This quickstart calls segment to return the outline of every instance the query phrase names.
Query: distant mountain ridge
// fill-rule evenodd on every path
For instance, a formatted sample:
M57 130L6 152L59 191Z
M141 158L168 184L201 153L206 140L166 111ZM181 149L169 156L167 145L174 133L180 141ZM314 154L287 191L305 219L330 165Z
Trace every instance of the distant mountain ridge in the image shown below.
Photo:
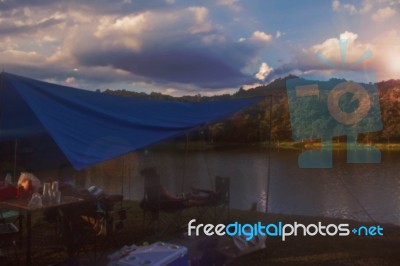
M193 95L182 96L178 97L160 93L156 92L152 92L149 94L143 92L139 92L124 90L106 90L102 93L131 97L143 98L148 99L161 99L183 101L193 102L204 101L208 101L225 99L236 98L242 98L263 96L267 96L273 94L277 96L282 94L285 90L285 84L287 79L296 78L296 76L290 75L284 78L279 78L275 80L267 85L260 86L246 90L241 87L238 91L232 94L228 94L209 96L202 96L201 94Z
M201 94L193 95L180 96L178 97L160 93L158 92L152 92L148 94L144 92L139 92L124 90L106 90L102 93L105 93L123 96L143 98L152 99L166 99L173 100L194 102L203 100L205 101L222 99L251 97L264 96L272 95L279 96L286 93L286 82L288 79L299 78L293 75L289 75L283 78L278 78L266 85L256 87L245 90L241 87L238 91L232 94L227 94L211 96L202 96ZM382 81L377 83L379 91L385 94L393 88L400 88L400 80L392 80ZM314 81L318 83L327 81ZM331 79L337 79L336 77Z
M288 76L286 77L277 79L267 85L261 86L246 90L241 88L233 94L229 94L212 96L202 96L200 95L176 97L159 93L153 92L149 94L122 90L109 90L102 92L111 94L129 97L134 97L151 99L185 101L189 102L212 101L226 99L242 98L264 96L269 99L267 96L274 95L271 107L268 100L264 101L257 105L253 106L234 116L229 119L208 126L200 132L192 133L194 139L205 138L210 141L227 142L260 142L268 140L271 137L273 141L292 140L292 136L288 104L288 100L286 92L286 80L296 78L296 76ZM376 142L383 142L400 141L400 79L377 82L383 128L380 132L373 132L366 134L361 134L359 138L361 141ZM272 129L269 128L270 122L270 110L272 110ZM320 84L326 84L330 81L314 81Z

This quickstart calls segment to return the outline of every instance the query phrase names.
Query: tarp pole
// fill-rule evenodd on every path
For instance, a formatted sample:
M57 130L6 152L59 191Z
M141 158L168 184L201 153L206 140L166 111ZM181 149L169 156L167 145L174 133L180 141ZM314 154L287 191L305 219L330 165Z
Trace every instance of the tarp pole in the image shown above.
M1 140L2 131L1 127L3 115L3 82L4 74L4 70L3 70L0 75L1 76L0 79L0 138Z
M2 132L1 128L3 113L3 85L4 71L2 71L0 75L1 76L0 81L0 138L2 134Z
M17 176L16 178L16 176L17 156L18 140L19 139L15 139L14 146L14 159L13 172L13 176L16 181Z
M268 165L267 172L266 188L266 192L265 199L266 197L265 208L265 212L268 213L269 201L270 184L271 168L271 155L272 135L272 104L273 96L271 95L266 97L268 98L269 96L270 101L269 102L270 106L269 115L269 131L268 150L268 157L267 161Z
M185 148L184 163L183 167L182 180L181 190L182 194L184 192L184 188L186 172L186 162L188 154L188 142L189 140L188 133L186 133L186 139Z

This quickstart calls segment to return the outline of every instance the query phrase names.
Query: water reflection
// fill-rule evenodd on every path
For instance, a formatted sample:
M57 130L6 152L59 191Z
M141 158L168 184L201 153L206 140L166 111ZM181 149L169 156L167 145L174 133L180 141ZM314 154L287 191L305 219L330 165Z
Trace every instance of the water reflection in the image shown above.
M376 221L400 224L400 178L398 173L400 169L398 162L400 152L382 152L382 164L347 164L345 158L345 152L335 152L333 169L300 169L297 165L298 152L292 151L274 151L271 157L271 173L268 208L270 212L292 214L317 215L370 221L370 216ZM231 204L232 208L245 209L256 208L261 211L265 210L266 198L266 180L268 169L266 152L241 150L239 151L222 151L190 152L186 153L175 151L153 151L149 153L135 153L124 157L124 162L120 160L86 172L86 183L95 184L106 188L109 193L123 193L126 198L140 200L143 196L143 179L139 174L139 169L150 166L156 167L161 176L162 184L172 193L179 194L183 191L188 191L192 187L214 189L214 178L218 175L231 177Z

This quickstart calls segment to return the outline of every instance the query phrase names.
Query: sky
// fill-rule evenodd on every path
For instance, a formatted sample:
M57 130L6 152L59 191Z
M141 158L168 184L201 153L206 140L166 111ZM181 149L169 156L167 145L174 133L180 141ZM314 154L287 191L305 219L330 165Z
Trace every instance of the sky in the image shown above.
M92 90L121 89L150 93L157 92L176 96L200 94L205 95L232 93L240 88L249 89L292 74L306 78L327 79L334 77L353 79L357 81L377 81L400 78L400 0L360 0L356 1L334 0L306 0L300 1L278 0L205 0L201 1L185 0L116 0L112 1L40 0L21 1L0 0L0 67L4 71L60 84Z

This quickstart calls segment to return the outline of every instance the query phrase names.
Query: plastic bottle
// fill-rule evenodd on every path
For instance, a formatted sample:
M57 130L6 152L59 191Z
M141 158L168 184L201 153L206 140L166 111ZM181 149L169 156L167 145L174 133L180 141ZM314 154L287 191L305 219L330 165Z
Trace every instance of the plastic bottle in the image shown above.
M5 183L8 184L12 184L12 177L10 173L7 173L5 177Z
M52 203L51 202L51 192L50 183L44 183L43 186L43 190L42 201L44 205Z

